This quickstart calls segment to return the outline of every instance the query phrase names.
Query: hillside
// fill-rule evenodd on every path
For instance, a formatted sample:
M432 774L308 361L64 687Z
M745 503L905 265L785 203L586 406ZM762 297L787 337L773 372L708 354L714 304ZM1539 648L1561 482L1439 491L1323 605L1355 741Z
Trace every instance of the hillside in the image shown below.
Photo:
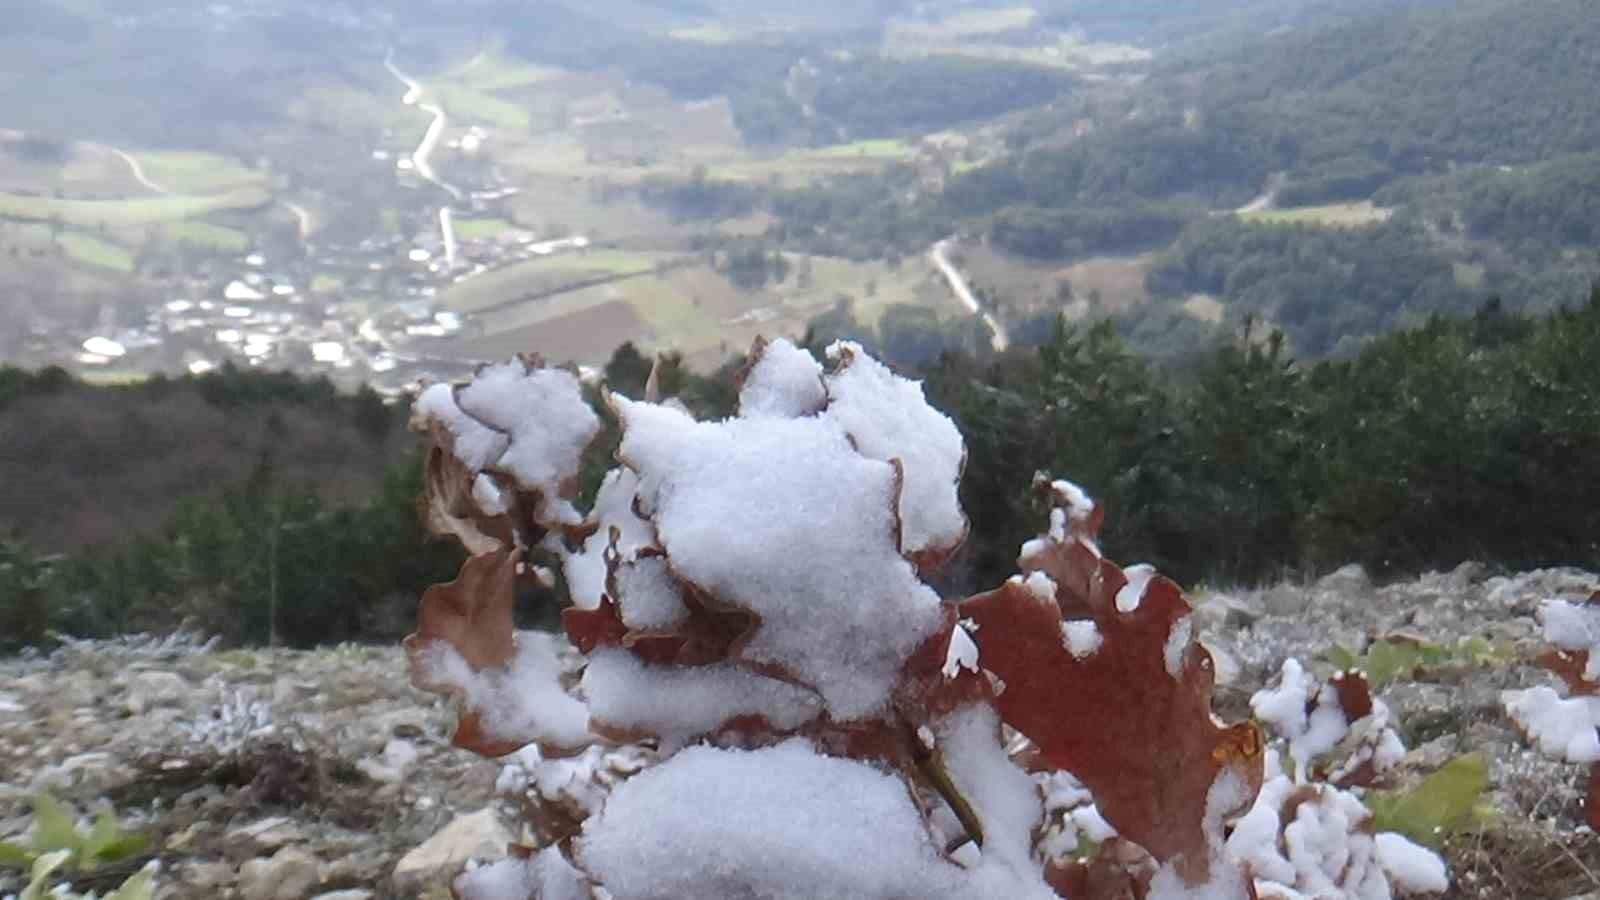
M0 506L0 535L17 534L45 552L83 551L87 547L113 547L135 537L159 532L182 504L215 499L255 478L273 478L311 488L334 505L362 500L375 493L388 465L401 459L414 443L404 428L404 412L387 406L375 395L339 396L329 384L272 376L223 374L119 387L94 387L46 373L30 376L12 369L0 369L0 480L8 486Z

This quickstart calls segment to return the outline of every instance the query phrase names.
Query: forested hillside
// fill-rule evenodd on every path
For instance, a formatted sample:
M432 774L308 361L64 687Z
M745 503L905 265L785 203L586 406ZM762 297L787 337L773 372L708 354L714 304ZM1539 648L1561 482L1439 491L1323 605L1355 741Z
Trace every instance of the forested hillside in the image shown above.
M922 374L930 401L955 419L969 450L962 490L972 532L950 576L961 590L997 580L1014 567L1015 547L1037 527L1030 484L1033 471L1070 472L1110 510L1103 534L1108 553L1152 562L1186 582L1255 582L1293 572L1316 574L1354 560L1390 576L1452 566L1469 559L1511 569L1563 564L1600 566L1600 488L1580 474L1600 465L1600 290L1547 318L1512 315L1495 303L1466 318L1437 318L1379 339L1347 361L1297 362L1277 336L1256 330L1202 349L1180 367L1161 367L1135 354L1106 321L1086 329L1059 322L1041 346L986 359L953 352L907 370ZM258 468L224 490L150 476L161 465L180 471L195 464L179 453L118 468L122 443L80 435L68 458L97 461L114 474L89 481L115 502L119 480L146 492L155 505L149 510L118 509L130 524L113 543L56 543L65 556L45 554L27 537L38 524L5 506L14 537L0 541L0 632L35 641L52 629L94 635L191 619L234 640L264 640L273 630L300 644L401 631L417 591L453 571L459 551L425 536L416 511L422 461L404 456L384 474L383 444L344 446L345 462L366 472L367 489L333 497L315 487L328 473L283 447L275 469ZM737 360L708 378L669 364L657 386L705 418L732 412L740 366ZM5 407L40 421L70 419L74 411L127 402L115 390L34 384ZM226 390L250 420L270 419L272 404L293 409L295 388L316 398L321 389L289 379L240 374ZM625 396L642 396L652 362L625 344L606 367L608 386ZM9 485L89 477L35 445ZM582 502L591 502L617 447L616 422L601 408L606 430L584 465ZM146 432L172 429L158 415L185 407L139 401ZM531 596L525 612L535 619L551 607ZM260 447L231 451L260 467ZM179 394L205 386L185 383L159 389Z

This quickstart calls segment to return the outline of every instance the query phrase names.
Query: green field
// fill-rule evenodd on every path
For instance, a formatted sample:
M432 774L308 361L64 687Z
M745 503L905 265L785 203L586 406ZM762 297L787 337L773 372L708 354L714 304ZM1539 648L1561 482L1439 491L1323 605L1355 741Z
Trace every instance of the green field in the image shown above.
M636 253L612 250L599 250L585 253L568 252L529 260L480 274L453 285L439 296L444 307L461 312L469 312L511 300L534 289L551 289L565 282L572 283L599 276L625 276L650 272L659 264L675 258L671 253Z
M531 115L525 107L499 98L485 92L451 84L436 86L428 90L438 101L452 120L459 123L476 124L523 133L530 129L532 121Z
M517 226L509 220L498 218L486 219L457 219L454 224L455 230L459 238L467 240L489 239L511 231L517 230Z
M134 271L134 255L122 246L97 236L63 229L57 237L52 238L50 226L38 224L10 224L0 229L0 249L10 246L21 248L57 248L68 260L98 269L125 274Z
M822 147L791 149L779 156L768 158L753 157L721 161L707 166L707 174L711 177L733 180L762 180L775 176L790 182L805 181L833 174L876 170L891 163L912 161L921 153L916 145L895 139L875 139Z
M209 194L250 186L260 186L266 179L261 172L244 167L234 160L211 153L183 151L162 151L134 154L149 179L167 190L182 194Z
M74 200L0 193L0 217L39 222L58 220L66 225L92 229L101 227L122 228L178 221L230 209L252 209L270 202L271 192L259 187L245 187L215 195L202 197L171 195L122 200Z
M462 68L438 80L452 82L475 91L490 92L513 89L555 79L564 74L563 70L524 63L507 58L498 49L477 55Z
M1351 203L1281 209L1259 210L1240 214L1240 218L1246 222L1262 224L1298 224L1345 228L1360 227L1387 221L1391 215L1391 210L1374 206L1369 200L1356 203Z
M68 256L74 260L89 265L122 273L131 273L135 266L133 254L124 248L96 237L75 232L65 232L59 236L59 243Z
M231 253L238 253L248 249L251 243L250 236L241 231L201 221L185 221L171 224L163 227L161 232L163 237L169 240Z

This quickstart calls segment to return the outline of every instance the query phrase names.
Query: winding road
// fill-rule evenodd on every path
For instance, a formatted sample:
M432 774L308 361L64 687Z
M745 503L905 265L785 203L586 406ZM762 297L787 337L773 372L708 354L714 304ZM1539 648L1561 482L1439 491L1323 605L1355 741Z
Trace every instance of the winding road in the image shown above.
M1003 352L1009 347L1010 341L1004 326L989 312L983 308L964 277L948 258L948 249L954 238L947 238L934 244L929 253L929 259L945 278L958 299L973 314L981 317L992 333L991 345L996 352Z
M144 187L156 193L166 195L173 192L149 179L144 171L142 166L138 160L130 154L118 148L104 144L105 149L122 159L130 168L135 179Z
M383 61L385 66L393 76L408 88L401 102L407 106L415 106L433 117L420 143L410 157L416 172L423 178L444 190L457 202L465 196L458 188L440 179L431 164L430 157L449 124L444 108L436 104L422 102L426 88L418 81L405 74L394 62L392 50ZM446 255L446 264L454 268L457 243L453 221L453 212L448 204L441 207L438 214Z

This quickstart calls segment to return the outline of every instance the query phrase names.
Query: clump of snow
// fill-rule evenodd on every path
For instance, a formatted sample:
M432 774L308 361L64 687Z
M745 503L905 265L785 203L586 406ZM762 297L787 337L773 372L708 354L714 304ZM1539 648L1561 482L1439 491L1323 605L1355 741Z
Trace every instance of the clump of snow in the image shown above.
M1573 763L1600 763L1600 696L1590 693L1567 697L1546 685L1529 689L1503 691L1501 699L1507 713L1544 755ZM1600 680L1600 604L1593 601L1581 604L1551 599L1542 604L1538 613L1545 639L1561 651L1587 655L1581 677L1584 682L1591 685Z
M559 498L565 482L577 476L583 451L599 431L599 417L583 399L581 386L575 374L562 369L532 368L519 360L487 367L455 395L460 411L507 437L508 443L491 467L514 478L523 490L539 492L547 505L544 518L561 522L577 522L577 512Z
M1191 616L1186 615L1173 624L1163 648L1164 667L1169 676L1175 679L1180 679L1183 672L1183 664L1193 633L1193 622Z
M463 900L527 900L533 896L543 900L589 900L591 894L580 873L553 846L527 859L509 858L465 872L454 881L453 889Z
M688 610L683 600L681 589L664 558L652 555L619 565L615 576L622 620L627 627L634 630L666 629L678 624L687 618Z
M413 428L449 436L440 444L472 475L471 494L480 511L490 516L508 513L511 503L511 483L540 497L540 508L531 511L542 523L576 524L580 516L561 495L577 475L582 452L598 432L599 418L583 399L577 377L564 370L532 367L521 359L480 369L473 381L460 387L440 383L426 388L413 405Z
M778 730L791 731L816 718L822 707L816 695L806 689L728 664L692 667L651 667L623 649L601 649L592 654L581 683L593 718L611 728L658 736L669 751L696 737L708 733L739 716L763 716Z
M1153 566L1146 564L1136 564L1127 567L1123 570L1127 580L1123 587L1118 590L1115 599L1115 606L1120 613L1131 613L1138 610L1150 583L1157 573Z
M606 555L612 544L612 530L616 529L616 551L621 562L633 560L641 548L652 545L655 540L654 530L649 522L636 514L633 505L639 486L637 474L625 468L615 468L606 475L597 493L590 518L597 528L575 552L558 545L556 549L561 556L570 594L575 606L585 609L598 608L606 586L607 570Z
M1261 690L1252 696L1251 705L1256 717L1288 742L1291 756L1296 764L1296 782L1304 783L1311 760L1333 749L1347 734L1349 724L1343 710L1330 690L1301 666L1297 659L1289 658L1281 666L1278 687Z
M905 659L943 623L939 597L919 580L896 543L893 466L860 455L836 424L816 417L796 419L758 418L705 424L652 405L617 398L613 401L625 428L619 457L639 474L642 505L653 511L660 541L676 573L720 601L753 612L762 621L742 651L747 660L777 666L819 691L833 717L845 722L881 711Z
M953 628L942 670L943 676L954 679L962 670L974 672L979 671L979 651L964 624L959 623Z
M1238 822L1226 845L1231 854L1246 863L1254 875L1259 897L1289 900L1306 897L1339 897L1351 900L1388 900L1397 888L1402 892L1443 891L1448 885L1444 864L1435 854L1394 833L1370 834L1371 813L1355 794L1325 784L1303 785L1280 773L1266 780L1250 812Z
M788 339L780 339L764 345L757 360L745 377L739 396L740 415L747 418L770 416L790 418L812 415L821 410L828 400L822 379L822 366L807 352L797 347Z
M619 786L600 815L588 821L574 848L575 858L617 900L678 900L689 897L759 897L771 900L844 900L917 897L932 900L1023 900L1055 896L1042 884L991 875L982 867L971 875L939 855L905 782L865 762L821 756L804 740L792 739L776 746L752 751L694 746Z
M1065 771L1052 771L1036 775L1035 779L1044 794L1045 830L1039 842L1039 850L1047 860L1065 861L1081 850L1084 842L1101 843L1117 835L1116 830L1101 816L1090 792L1076 777Z
M1082 660L1094 654L1103 643L1103 638L1095 622L1091 620L1067 620L1062 623L1063 642L1066 649L1077 659Z
M474 671L455 648L442 640L430 641L421 651L422 681L432 688L450 690L460 695L468 708L480 712L485 733L494 740L523 742L544 741L567 748L589 743L588 712L583 703L567 693L560 684L563 671L553 635L523 630L516 634L516 655L505 668Z
M1588 696L1564 698L1555 690L1545 685L1525 690L1504 692L1502 698L1508 714L1545 755L1574 763L1600 763L1600 697Z
M940 553L953 549L964 539L968 525L956 493L966 454L964 442L954 423L927 403L920 383L898 376L850 342L838 342L828 348L828 357L840 365L826 380L828 403L824 416L839 424L862 454L875 460L901 460L904 480L898 506L902 529L901 546L907 554Z
M453 438L450 451L465 467L474 472L480 472L499 459L509 445L509 436L487 427L461 410L457 402L455 386L446 383L438 383L428 387L419 396L413 406L414 423L418 428L432 422L444 427Z
M984 829L980 860L971 868L976 892L998 895L1008 883L1021 892L1030 886L1021 882L1020 873L1031 871L1033 833L1043 820L1042 794L1033 779L1014 764L999 739L1001 726L997 712L985 705L968 705L935 724L937 745L952 782L973 808Z

